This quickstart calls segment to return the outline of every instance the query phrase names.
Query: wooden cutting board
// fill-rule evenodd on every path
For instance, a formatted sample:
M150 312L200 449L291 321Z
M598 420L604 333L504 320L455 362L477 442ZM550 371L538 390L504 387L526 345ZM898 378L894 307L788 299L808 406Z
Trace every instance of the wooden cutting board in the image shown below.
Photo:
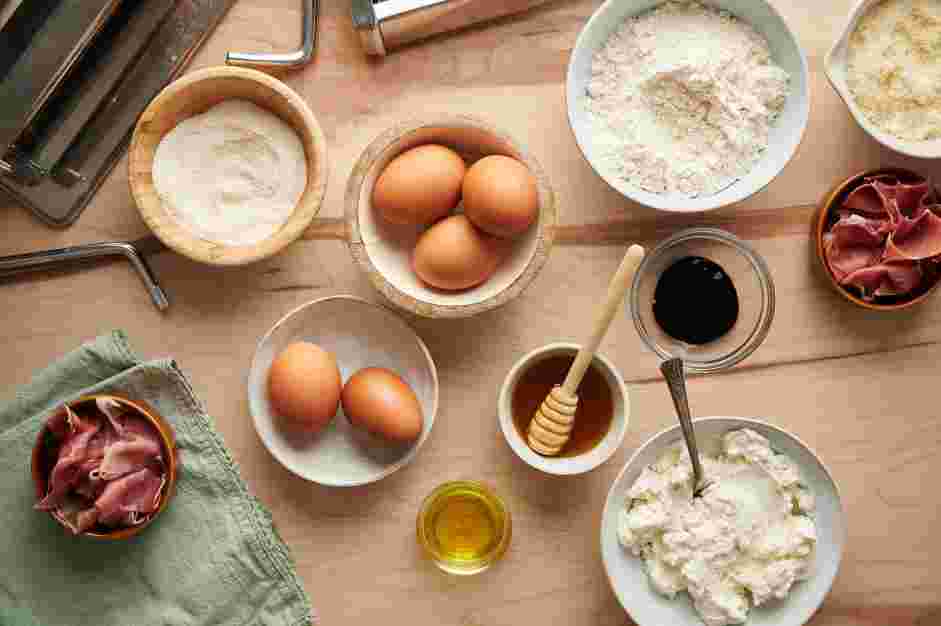
M931 391L937 384L941 347L941 301L936 298L915 310L887 318L856 309L834 293L816 273L808 235L814 206L834 182L862 168L888 164L910 166L941 179L941 165L907 160L882 149L858 129L822 75L822 59L853 1L774 0L806 50L812 74L812 118L802 146L792 163L768 188L740 205L695 218L667 216L633 205L605 186L584 162L567 127L562 86L568 55L580 27L600 3L595 0L558 1L523 16L421 44L376 62L364 58L343 2L323 3L320 48L313 66L285 78L312 105L329 139L331 170L322 218L341 218L346 180L358 155L377 134L403 118L435 112L474 113L514 133L541 162L561 197L559 244L530 290L507 307L469 320L412 320L439 366L441 409L427 445L409 468L371 487L352 490L321 489L292 477L263 450L251 425L244 394L244 379L256 340L287 311L316 297L342 292L380 300L339 241L302 240L277 258L245 269L207 269L167 253L152 263L174 302L167 316L158 315L126 266L118 265L71 276L0 285L5 314L0 341L18 356L0 364L0 380L9 390L53 358L99 332L121 325L144 355L173 355L193 380L251 488L270 507L324 624L372 624L406 620L415 625L512 626L537 623L617 626L629 623L610 590L600 560L597 532L604 498L622 463L652 434L675 423L668 393L626 314L617 317L601 348L629 380L633 408L626 441L615 458L588 476L563 481L531 471L513 456L498 430L495 396L505 373L521 354L590 324L594 308L630 240L650 244L686 225L709 223L746 237L770 263L779 305L769 338L741 368L730 373L693 379L689 388L695 414L763 417L797 434L824 458L840 484L849 522L848 546L835 587L812 624L831 626L930 626L941 622L940 539L941 492L931 481L941 470L941 424ZM421 558L414 541L414 518L422 498L443 480L464 477L486 479L506 498L514 517L514 540L503 563L484 575L466 580L447 578ZM119 166L77 225L65 232L50 232L19 210L4 210L0 253L147 234L129 199L125 170ZM299 36L300 4L294 0L240 0L195 60L194 67L220 63L229 49L293 49Z

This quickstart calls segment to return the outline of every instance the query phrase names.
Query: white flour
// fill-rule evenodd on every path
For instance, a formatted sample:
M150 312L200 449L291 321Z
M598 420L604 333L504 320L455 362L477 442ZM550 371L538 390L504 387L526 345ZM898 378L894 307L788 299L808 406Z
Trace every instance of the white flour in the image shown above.
M304 147L293 128L273 114L248 101L230 100L217 105L203 114L184 120L166 135L157 147L153 167L153 178L157 192L172 215L184 226L195 234L212 242L233 245L249 245L264 240L279 230L290 217L306 186L307 168Z
M767 42L751 26L725 12L721 12L694 1L669 1L640 16L628 19L595 55L585 101L592 127L592 139L603 173L654 193L679 193L692 197L717 193L749 172L767 147L770 127L785 103L789 78L786 72L773 63Z

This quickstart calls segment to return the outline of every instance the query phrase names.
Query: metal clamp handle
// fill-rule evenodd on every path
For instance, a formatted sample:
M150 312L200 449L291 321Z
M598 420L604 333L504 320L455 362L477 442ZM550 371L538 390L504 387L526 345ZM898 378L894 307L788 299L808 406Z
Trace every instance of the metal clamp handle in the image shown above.
M228 52L226 56L226 64L245 67L264 68L296 68L307 64L313 56L316 46L318 23L319 4L318 0L303 0L302 35L302 48L290 53L246 53Z
M19 274L70 265L78 261L111 256L123 256L129 261L140 277L158 310L163 311L169 307L168 297L160 286L143 256L134 245L128 242L101 242L90 244L42 251L31 253L0 257L0 277L14 276Z

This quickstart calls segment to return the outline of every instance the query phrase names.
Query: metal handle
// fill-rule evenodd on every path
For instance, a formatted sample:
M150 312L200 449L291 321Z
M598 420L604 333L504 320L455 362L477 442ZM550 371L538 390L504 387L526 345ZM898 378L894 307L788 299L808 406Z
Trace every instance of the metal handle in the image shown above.
M302 48L290 53L248 53L228 52L226 56L226 64L245 67L264 68L296 68L307 64L312 57L316 47L318 24L319 0L303 0L302 35Z
M704 476L701 464L691 418L685 381L685 368L681 358L673 358L661 363L660 369L666 381L678 416L693 468L694 476L694 491L701 491L704 486L703 481Z
M14 276L20 274L71 265L80 261L111 256L123 256L128 260L141 278L149 294L158 310L163 311L167 309L169 304L166 294L160 286L144 258L133 244L126 242L101 242L90 244L42 251L31 253L0 257L0 277Z

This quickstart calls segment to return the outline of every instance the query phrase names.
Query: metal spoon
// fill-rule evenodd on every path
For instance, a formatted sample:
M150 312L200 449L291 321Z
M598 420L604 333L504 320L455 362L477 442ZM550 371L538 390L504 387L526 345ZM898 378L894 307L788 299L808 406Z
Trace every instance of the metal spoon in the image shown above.
M667 383L678 416L693 468L694 478L694 497L700 497L709 484L705 479L699 455L691 418L685 382L685 370L682 358L672 358L660 364L660 369Z

